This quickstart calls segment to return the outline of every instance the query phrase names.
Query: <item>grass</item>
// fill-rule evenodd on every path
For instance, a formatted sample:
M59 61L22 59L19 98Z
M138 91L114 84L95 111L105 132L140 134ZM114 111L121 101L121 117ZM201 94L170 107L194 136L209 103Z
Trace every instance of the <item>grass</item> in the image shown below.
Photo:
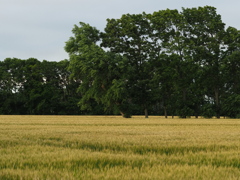
M110 116L106 117L102 116L0 116L0 180L30 180L34 179L38 180L43 179L50 180L54 179L58 180L93 179L134 179L138 180L155 179L162 179L166 180L177 179L210 179L214 180L225 179L239 179L240 175L240 120L234 119L166 119L159 117L151 117L148 119L141 117L134 117L131 119L126 119L116 116Z

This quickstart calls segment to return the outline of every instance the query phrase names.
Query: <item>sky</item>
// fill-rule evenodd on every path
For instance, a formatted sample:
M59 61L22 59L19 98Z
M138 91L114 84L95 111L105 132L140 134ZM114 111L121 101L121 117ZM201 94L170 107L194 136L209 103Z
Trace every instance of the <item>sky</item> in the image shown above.
M65 43L73 35L71 31L76 23L77 26L81 22L87 23L102 31L106 25L106 19L111 18L119 18L124 14L138 14L143 12L150 13L161 10L170 9L177 9L181 11L182 7L189 8L209 5L217 8L217 13L221 15L223 21L226 25L226 27L231 26L240 29L240 13L239 9L240 5L240 1L234 0L0 0L0 60L2 61L7 58L12 58L27 59L33 57L39 60L56 61L64 60L70 58L64 49Z

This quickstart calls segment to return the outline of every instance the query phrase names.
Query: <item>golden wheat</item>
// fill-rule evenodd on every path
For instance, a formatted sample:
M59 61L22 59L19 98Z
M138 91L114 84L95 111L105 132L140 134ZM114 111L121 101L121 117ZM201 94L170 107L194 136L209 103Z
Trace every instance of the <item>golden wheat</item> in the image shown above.
M138 116L128 119L124 119L118 116L0 116L0 179L17 179L21 180L30 179L61 179L65 180L84 179L239 179L240 175L240 120L232 119L165 119L161 117L151 117L148 119Z

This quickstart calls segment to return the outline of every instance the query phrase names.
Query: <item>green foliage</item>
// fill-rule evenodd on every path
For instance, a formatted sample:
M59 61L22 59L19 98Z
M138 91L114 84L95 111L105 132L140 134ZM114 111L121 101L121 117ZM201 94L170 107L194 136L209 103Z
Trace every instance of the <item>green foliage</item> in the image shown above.
M214 112L213 105L209 104L205 104L202 108L202 116L206 118L212 118L213 117L215 113Z
M240 95L238 94L231 94L227 96L228 97L224 99L223 104L223 109L222 107L225 116L227 116L231 118L240 118Z
M137 14L124 14L118 19L107 19L105 30L101 32L88 24L80 22L79 26L75 25L72 31L73 35L66 43L65 49L71 59L58 62L39 61L33 58L25 60L6 58L0 65L0 114L121 114L125 117L130 117L134 114L145 114L146 119L149 113L179 116L183 118L194 115L196 117L200 116L213 117L228 116L234 118L239 117L240 68L239 60L240 54L240 31L232 27L226 28L215 8L210 6L194 8L183 8L182 11L165 9L149 14L145 13Z
M78 88L78 92L81 93L82 97L79 102L79 104L82 110L93 110L94 108L92 105L91 101L94 100L99 104L103 104L106 111L116 108L122 107L127 98L128 97L124 97L123 90L126 92L124 86L124 80L121 76L124 72L125 67L121 67L121 63L125 60L120 55L110 52L106 52L98 45L98 41L100 37L99 31L87 24L81 23L80 24L81 27L75 26L73 30L74 37L70 38L68 42L66 42L65 50L70 54L70 62L69 69L72 73L72 78L82 82Z
M79 108L77 106L77 102L80 97L76 92L78 86L78 82L74 82L69 79L70 73L67 69L69 63L70 62L66 60L58 62L51 62L45 61L41 62L36 59L32 58L26 60L22 60L14 58L12 59L8 58L1 63L0 73L2 78L1 80L0 95L1 102L0 109L0 114L40 114L38 115L47 114L80 114Z

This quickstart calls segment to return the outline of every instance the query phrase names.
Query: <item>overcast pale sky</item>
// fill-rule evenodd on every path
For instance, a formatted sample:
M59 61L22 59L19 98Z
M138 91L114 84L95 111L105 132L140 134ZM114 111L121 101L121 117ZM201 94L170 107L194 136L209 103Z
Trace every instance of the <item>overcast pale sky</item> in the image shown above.
M232 26L240 30L240 13L239 9L240 5L240 1L236 0L0 0L0 60L10 57L14 57L22 59L27 59L31 57L37 58L38 60L59 61L64 59L68 59L68 55L64 50L65 43L72 35L71 31L74 25L81 21L89 24L100 30L103 30L106 24L106 18L120 18L122 14L128 13L133 14L141 13L144 11L147 13L152 13L155 11L163 10L168 8L181 10L182 7L187 8L210 5L217 8L217 12L221 15L226 27Z

